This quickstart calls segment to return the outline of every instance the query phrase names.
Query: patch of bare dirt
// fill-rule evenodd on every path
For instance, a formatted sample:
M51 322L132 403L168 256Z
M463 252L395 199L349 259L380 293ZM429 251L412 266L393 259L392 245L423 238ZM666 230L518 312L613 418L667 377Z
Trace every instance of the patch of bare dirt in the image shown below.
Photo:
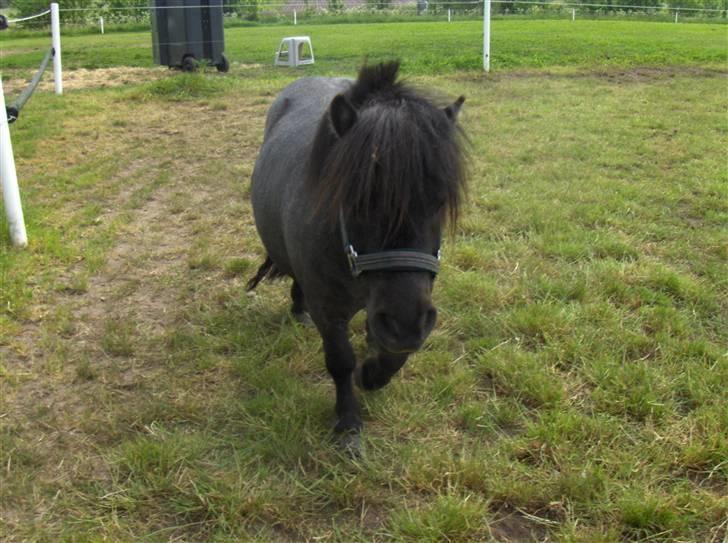
M73 90L114 87L137 84L161 79L168 74L169 69L163 67L151 68L121 67L108 68L63 70L63 85L64 91ZM10 94L20 92L27 84L30 78L25 72L10 71L13 77L3 83L6 93ZM48 70L44 75L38 87L40 91L54 91L53 70Z
M127 85L132 85L159 80L169 75L170 68L161 66L150 68L123 66L105 68L87 69L82 68L63 71L63 90L78 90L117 87ZM5 70L3 84L6 94L12 94L23 90L35 72L27 70ZM48 68L39 85L37 90L48 91L54 91L54 84L52 70ZM243 71L259 67L261 65L235 63L233 71ZM16 54L20 50L14 49L12 54Z
M716 68L696 66L665 66L663 67L637 67L629 69L606 69L594 72L594 75L612 81L629 83L660 80L666 78L687 76L692 77L723 77L728 76L728 70Z
M169 70L163 67L155 68L113 67L89 70L85 69L79 69L63 72L63 84L65 90L112 87L135 84L156 80L165 76ZM53 81L44 81L44 89L51 90Z
M490 525L491 536L497 541L503 543L532 543L547 540L549 520L542 519L516 511L502 517Z
M596 69L591 68L585 69L535 70L524 69L493 73L482 73L478 72L458 74L453 78L465 81L479 81L490 80L495 82L503 80L516 79L571 79L598 78L617 83L635 83L659 80L665 78L685 76L694 77L728 77L728 69L704 66L685 65L687 66L649 66L625 68L619 67L608 67Z
M36 48L17 48L13 47L12 49L0 49L0 59L8 56L28 53L40 50Z

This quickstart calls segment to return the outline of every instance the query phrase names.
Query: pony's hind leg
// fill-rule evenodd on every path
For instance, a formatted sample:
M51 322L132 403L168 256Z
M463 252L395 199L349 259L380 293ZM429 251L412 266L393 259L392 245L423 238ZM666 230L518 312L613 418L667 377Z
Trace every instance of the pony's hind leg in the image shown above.
M292 304L291 311L294 318L299 322L306 325L311 325L313 324L310 317L307 312L303 291L298 283L294 280L291 287L291 293Z

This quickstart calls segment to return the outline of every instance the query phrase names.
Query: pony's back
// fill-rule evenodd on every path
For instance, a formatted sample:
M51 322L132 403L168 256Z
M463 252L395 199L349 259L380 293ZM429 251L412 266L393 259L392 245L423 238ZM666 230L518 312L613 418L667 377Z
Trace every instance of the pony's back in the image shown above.
M291 242L286 240L285 227L293 205L305 205L303 191L311 147L321 119L334 96L346 90L351 84L351 80L319 77L298 79L282 91L272 105L267 115L263 143L252 174L251 197L257 229L268 254L265 271L261 268L262 276L251 282L253 288L264 276L293 275L290 256Z

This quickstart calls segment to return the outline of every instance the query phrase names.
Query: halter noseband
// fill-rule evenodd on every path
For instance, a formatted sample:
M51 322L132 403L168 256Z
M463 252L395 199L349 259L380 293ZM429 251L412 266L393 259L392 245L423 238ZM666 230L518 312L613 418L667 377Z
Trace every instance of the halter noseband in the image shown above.
M357 277L364 272L375 271L427 271L435 275L439 272L440 250L438 250L436 256L415 250L405 249L391 250L359 255L350 242L344 218L343 210L339 209L339 220L342 242L352 276Z

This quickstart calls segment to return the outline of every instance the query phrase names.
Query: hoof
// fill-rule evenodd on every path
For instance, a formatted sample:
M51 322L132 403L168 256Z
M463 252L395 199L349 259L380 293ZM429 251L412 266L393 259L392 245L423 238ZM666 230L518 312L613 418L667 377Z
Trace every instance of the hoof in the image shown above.
M353 458L361 457L361 432L362 424L361 419L357 416L350 415L339 418L334 428L337 444L341 451Z
M309 314L305 312L299 313L293 313L293 318L299 323L307 327L312 327L314 324Z
M361 438L360 433L350 433L352 432L339 435L337 443L343 453L352 458L356 459L362 457L363 453Z

